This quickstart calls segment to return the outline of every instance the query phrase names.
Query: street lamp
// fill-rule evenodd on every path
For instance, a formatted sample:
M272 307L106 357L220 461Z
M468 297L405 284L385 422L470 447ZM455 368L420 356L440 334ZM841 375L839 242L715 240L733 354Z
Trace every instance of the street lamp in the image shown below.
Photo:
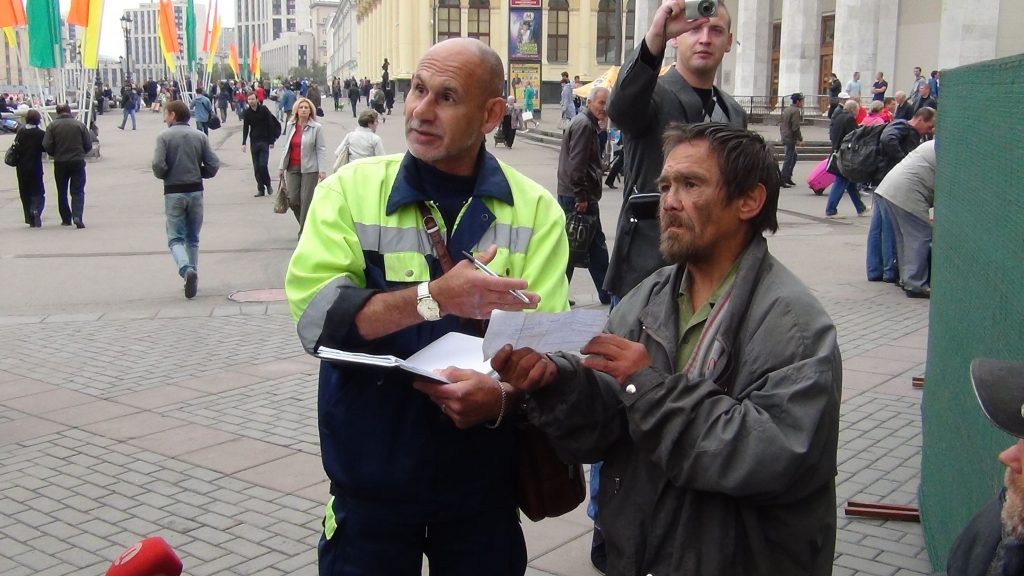
M125 84L131 81L130 39L130 24L132 23L132 19L125 13L120 19L121 26L124 34L125 42L126 62L125 73Z

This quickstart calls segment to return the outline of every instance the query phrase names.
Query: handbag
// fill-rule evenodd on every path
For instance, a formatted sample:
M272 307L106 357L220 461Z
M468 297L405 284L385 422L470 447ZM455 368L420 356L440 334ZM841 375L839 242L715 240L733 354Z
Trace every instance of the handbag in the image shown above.
M525 121L529 121L534 119L534 115L532 111L524 111L522 115L522 119Z
M11 144L11 145L5 153L4 162L7 166L15 167L18 166L20 159L20 154L16 146L16 142Z
M599 225L595 222L596 218L579 212L573 211L567 218L565 227L569 242L569 265L580 268L588 268L590 263L589 259L590 247Z
M565 463L560 460L543 431L531 424L524 422L517 427L516 457L517 505L527 517L536 522L544 518L560 516L573 510L585 499L586 489L582 465ZM419 202L419 209L436 257L440 262L444 273L455 266L439 233L439 227L425 202ZM478 332L484 332L483 323L478 323Z
M828 159L828 162L826 166L826 171L836 176L843 176L839 168L838 153L834 151L831 154Z
M288 202L286 178L281 177L276 191L274 197L274 208L273 206L274 213L281 214L287 213L289 207Z
M332 171L335 172L350 161L350 157L349 146L346 141L341 148L341 150L332 168Z
M211 130L218 130L221 126L221 122L218 116L214 114L210 118L207 123L207 127Z
M315 113L317 117L322 117L325 115L323 110L320 106L316 107Z

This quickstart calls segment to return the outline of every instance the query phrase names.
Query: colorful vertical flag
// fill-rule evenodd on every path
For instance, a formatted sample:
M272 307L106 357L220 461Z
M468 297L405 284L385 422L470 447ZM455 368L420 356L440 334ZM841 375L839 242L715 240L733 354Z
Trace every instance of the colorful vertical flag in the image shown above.
M158 16L159 26L159 35L161 50L164 56L168 68L172 73L176 71L175 55L180 53L180 49L177 38L177 29L174 17L173 7L170 0L160 0L160 8Z
M251 41L250 45L249 66L249 70L254 79L256 73L258 69L258 54L255 43Z
M185 26L186 60L188 64L188 68L192 69L196 60L196 22L194 4L193 0L188 0L186 9Z
M254 59L255 60L255 64L253 68L253 80L259 80L261 76L260 70L261 60L261 56L259 52L257 52Z
M238 52L237 45L233 42L229 47L229 65L233 72L236 79L240 77L240 70Z
M214 62L214 58L219 42L221 31L221 26L219 16L219 14L215 14L213 24L208 52L207 63L207 72L212 73Z
M58 0L28 0L26 7L26 19L28 24L29 66L40 68L55 68L63 66L63 54L60 29L61 24Z
M6 37L7 41L9 47L14 47L16 43L16 38L15 31L13 27L4 27L3 30Z
M9 28L20 26L25 26L27 22L26 19L25 9L20 0L0 0L0 27ZM12 38L9 34L8 39Z
M104 6L104 0L88 0L89 8L88 19L84 39L82 46L82 59L83 67L87 69L98 69L98 63L99 40L102 26L102 18Z
M210 47L211 23L212 24L214 16L217 11L217 0L213 0L212 9L207 12L207 16L204 28L204 35L203 39L202 52L208 54L211 52Z
M89 24L90 0L71 0L70 7L66 20L67 24L83 27L87 27Z

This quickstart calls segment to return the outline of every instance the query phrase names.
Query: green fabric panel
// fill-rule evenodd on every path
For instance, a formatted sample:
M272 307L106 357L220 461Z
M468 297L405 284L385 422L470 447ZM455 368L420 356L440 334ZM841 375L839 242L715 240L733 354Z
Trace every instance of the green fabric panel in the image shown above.
M1003 467L996 461L997 454L1016 440L991 426L980 410L970 385L969 364L976 356L1024 360L1024 195L1020 192L1024 177L1024 116L1020 113L1024 95L1024 54L944 71L938 119L936 198L928 362L923 403L922 483L919 492L924 532L931 561L936 570L944 569L950 547L965 524L993 495L1002 482Z

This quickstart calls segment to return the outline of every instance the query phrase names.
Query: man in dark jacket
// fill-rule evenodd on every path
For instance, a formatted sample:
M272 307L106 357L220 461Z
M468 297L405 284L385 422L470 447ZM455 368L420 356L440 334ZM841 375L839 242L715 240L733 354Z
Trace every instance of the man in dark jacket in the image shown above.
M861 106L854 100L847 100L832 116L830 123L830 140L834 151L838 151L844 137L858 128L855 118ZM838 205L844 194L849 196L855 207L858 216L863 215L868 210L861 200L856 183L849 180L841 175L837 175L830 192L825 211L826 216L830 218L838 217Z
M717 16L688 22L678 4L668 3L658 8L643 40L630 59L623 65L608 105L608 116L624 135L625 164L624 203L619 216L616 237L605 287L609 293L620 298L650 274L665 264L658 253L658 225L651 215L655 213L642 199L656 199L658 191L656 183L663 163L661 135L670 122L693 123L707 121L721 122L743 128L747 125L747 114L730 96L714 85L715 76L723 58L732 46L731 17L724 4L719 4ZM677 42L675 66L663 75L659 76L666 47L670 38Z
M164 120L168 127L158 135L152 165L153 174L164 182L164 191L166 227L169 248L180 275L184 280L184 294L189 300L196 295L198 278L197 272L199 236L203 220L203 180L215 176L219 168L219 161L209 144L206 134L190 128L188 124L190 117L189 109L181 100L169 103L164 115Z
M836 534L835 483L842 368L834 324L805 285L768 253L764 232L778 230L776 213L780 184L777 159L760 135L714 123L669 127L665 135L665 167L658 181L662 192L660 210L661 252L672 265L661 269L628 294L612 312L605 331L581 349L587 359L566 352L547 355L506 346L491 361L503 381L527 394L527 416L546 433L560 455L576 463L603 460L599 493L601 525L607 541L608 575L830 575Z
M913 103L909 100L906 93L902 91L898 91L895 95L895 99L897 106L893 119L896 120L910 120L913 116L915 109Z
M258 99L255 93L249 93L247 97L247 107L243 113L242 152L246 152L246 139L250 139L250 147L252 164L257 185L257 193L253 196L258 197L272 194L273 188L271 177L268 170L269 152L274 146L276 139L280 136L281 128L275 116Z
M589 271L597 289L600 302L604 304L610 303L610 296L603 288L609 261L606 239L601 226L599 203L602 193L601 180L602 172L599 139L599 123L607 118L605 109L610 91L604 87L595 87L590 93L584 111L572 120L562 140L557 176L557 199L567 217L575 212L590 216L596 228L588 250ZM574 266L571 261L566 268L567 279L571 282Z
M932 94L930 85L927 83L923 83L919 88L917 101L914 107L915 113L924 108L932 108L933 110L937 110L937 100Z
M786 108L783 112L780 124L780 134L785 150L785 156L782 168L782 188L788 188L796 185L792 180L792 175L797 159L796 146L803 141L800 125L802 118L801 112L804 102L804 96L798 92L791 95L792 106Z
M353 80L349 85L347 92L347 96L350 101L353 117L357 117L357 105L360 98L360 88L357 82Z
M61 224L65 226L75 225L79 230L85 227L83 220L85 187L86 183L86 154L93 149L92 136L85 124L72 117L69 104L56 105L57 118L47 126L43 140L43 148L54 160L54 173ZM68 203L69 184L71 200L70 207Z
M983 412L990 421L1003 431L1018 438L1017 442L999 454L998 459L1006 468L1004 487L966 526L951 548L945 572L950 576L1020 576L1024 564L1024 458L1024 363L986 359L975 359L970 368L973 388Z
M869 281L881 281L895 283L899 280L899 267L895 232L891 215L885 202L874 201L866 247L866 268ZM936 112L930 108L922 108L909 120L895 120L884 128L879 140L881 160L878 179L882 179L904 158L918 146L923 138L934 131Z

